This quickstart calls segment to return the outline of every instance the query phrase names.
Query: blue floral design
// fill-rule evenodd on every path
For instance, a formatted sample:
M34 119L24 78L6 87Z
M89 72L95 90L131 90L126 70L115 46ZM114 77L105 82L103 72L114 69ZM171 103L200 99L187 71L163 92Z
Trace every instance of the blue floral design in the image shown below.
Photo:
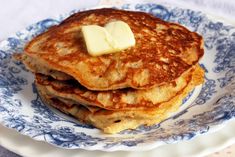
M152 14L157 17L165 20L169 20L169 18L171 15L168 9L165 7L161 5L159 5L148 3L150 4L137 4L135 7L135 9L140 11L149 12ZM127 9L127 6L123 7L126 9Z

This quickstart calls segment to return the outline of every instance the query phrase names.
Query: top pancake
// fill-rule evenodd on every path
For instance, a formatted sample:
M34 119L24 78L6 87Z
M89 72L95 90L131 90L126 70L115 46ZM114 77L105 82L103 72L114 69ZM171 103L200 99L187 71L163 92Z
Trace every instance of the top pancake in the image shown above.
M144 89L172 82L179 77L186 71L196 64L203 55L203 41L201 36L194 32L191 32L182 26L176 24L163 21L151 15L141 12L135 12L104 8L106 9L100 9L81 12L75 14L63 21L60 25L52 27L47 31L36 37L26 45L24 52L32 58L38 60L50 69L62 72L71 76L77 80L82 85L91 90L110 90L129 87L137 89ZM136 42L135 46L122 51L121 52L94 57L90 56L87 51L81 32L81 26L86 25L97 25L104 26L107 22L121 20L127 23L130 27L134 34Z

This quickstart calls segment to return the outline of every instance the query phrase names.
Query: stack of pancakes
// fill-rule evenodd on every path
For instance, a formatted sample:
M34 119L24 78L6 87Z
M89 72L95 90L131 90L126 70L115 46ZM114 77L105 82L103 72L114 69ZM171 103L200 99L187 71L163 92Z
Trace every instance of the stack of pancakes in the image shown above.
M18 57L26 66L31 71L35 74L35 84L42 99L45 103L54 107L65 113L73 116L82 122L91 124L107 133L116 133L126 129L133 129L141 125L152 125L161 121L167 117L170 113L177 110L188 93L198 85L204 82L204 72L198 64L199 59L203 56L203 41L201 36L194 32L191 32L182 26L164 21L146 13L140 12L134 12L107 8L101 9L85 11L77 13L64 20L61 24L52 27L48 30L30 41L25 47L24 52ZM81 26L88 25L97 25L104 26L107 22L118 20L126 22L130 27L135 37L136 45L120 52L93 57L88 54L81 31Z

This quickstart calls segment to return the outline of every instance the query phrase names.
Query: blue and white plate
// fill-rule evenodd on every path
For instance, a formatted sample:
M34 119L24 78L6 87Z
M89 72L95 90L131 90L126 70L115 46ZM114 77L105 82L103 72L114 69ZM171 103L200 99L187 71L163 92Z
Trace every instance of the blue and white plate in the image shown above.
M31 39L38 34L42 33L49 27L57 24L70 14L74 13L75 11L55 19L46 19L30 26L5 40L0 43L0 123L5 126L16 130L20 133L28 136L40 141L44 141L59 147L70 149L75 149L80 148L90 150L101 150L105 151L124 150L141 150L153 148L163 144L172 143L182 140L189 140L197 135L212 131L221 126L227 121L235 117L235 28L221 22L213 21L200 12L196 12L191 10L165 6L154 4L127 4L120 7L123 9L141 11L147 12L168 21L180 23L191 30L203 35L205 44L205 54L200 63L206 72L205 79L206 80L202 87L197 87L185 100L178 112L159 124L154 125L150 127L142 126L134 130L127 130L115 135L106 135L89 125L84 125L73 119L44 105L41 101L33 83L33 75L25 69L24 65L12 59L12 54L18 52L22 52L23 46Z

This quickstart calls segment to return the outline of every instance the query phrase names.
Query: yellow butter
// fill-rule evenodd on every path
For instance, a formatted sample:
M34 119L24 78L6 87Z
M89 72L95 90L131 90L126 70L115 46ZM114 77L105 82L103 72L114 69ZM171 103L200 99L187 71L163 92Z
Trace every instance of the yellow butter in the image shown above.
M88 52L90 55L94 56L98 56L104 54L106 54L115 49L115 42L111 36L104 27L103 27L96 25L87 25L89 26L84 26L81 28Z
M105 28L113 38L115 41L117 45L118 49L120 49L120 50L128 48L135 45L135 40L134 35L130 28L128 24L122 21L114 21L116 22L111 22L105 25Z
M82 26L81 30L84 38L85 40L86 46L89 54L93 56L98 56L100 55L112 53L120 51L135 45L135 40L134 35L130 28L128 24L122 21L116 21L108 23L103 27L96 25L92 25Z

